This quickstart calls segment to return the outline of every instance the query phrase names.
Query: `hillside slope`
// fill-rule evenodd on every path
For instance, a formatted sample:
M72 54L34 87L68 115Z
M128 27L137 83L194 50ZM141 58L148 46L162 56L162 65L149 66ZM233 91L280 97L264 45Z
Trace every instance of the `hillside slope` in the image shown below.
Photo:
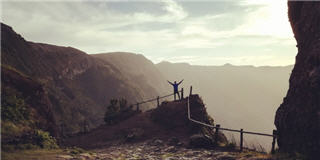
M187 111L187 99L184 100L168 102L168 101L163 102L159 107L136 115L115 125L104 125L94 130L89 133L67 139L64 143L69 146L78 146L86 148L100 148L104 146L109 146L112 144L117 144L125 142L142 142L153 139L159 139L166 141L173 137L177 138L186 145L188 145L189 137L195 134L204 134L213 139L214 134L214 130L207 127L203 127L189 121ZM214 125L213 120L207 113L205 106L201 98L197 95L190 95L190 111L193 118L208 124ZM225 143L227 139L219 139Z
M64 132L69 133L74 133L82 130L85 123L88 128L93 128L103 123L103 116L110 99L121 97L127 99L129 103L139 101L143 99L143 95L151 94L155 94L154 91L139 89L128 77L112 64L98 59L74 48L57 46L26 41L21 36L14 32L12 28L4 24L1 24L1 63L2 67L12 68L17 71L31 78L38 83L42 85L44 92L48 95L49 101L45 106L52 106L52 113L55 120L55 124L59 126L64 125ZM19 90L19 86L10 86Z
M165 95L172 91L170 87L167 83L165 78L155 65L149 60L142 55L138 54L123 52L110 52L112 53L91 54L91 55L108 63L112 64L116 67L125 75L129 78L130 82L134 83L140 90L146 91L144 95L145 99L149 99L154 98L160 95ZM148 106L151 107L153 106Z

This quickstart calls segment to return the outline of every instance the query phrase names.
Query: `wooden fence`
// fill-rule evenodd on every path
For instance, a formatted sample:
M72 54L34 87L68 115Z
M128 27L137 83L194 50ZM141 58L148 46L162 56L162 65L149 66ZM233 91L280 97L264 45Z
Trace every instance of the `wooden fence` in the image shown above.
M215 129L216 133L217 133L222 130L227 131L240 133L240 145L239 147L241 152L245 148L243 145L243 135L246 134L256 135L263 136L271 137L273 138L272 143L271 153L273 154L275 151L275 147L277 136L277 131L275 130L274 129L272 134L260 133L256 132L244 131L243 129L237 130L235 129L223 128L219 125L221 124L216 124L216 126L215 126L198 121L191 118L190 107L190 103L189 98L191 94L192 96L192 87L191 85L190 90L189 97L187 97L187 101L188 117L189 120L200 125L201 125ZM172 96L175 94L170 94L160 97L158 96L157 98L151 99L136 103L135 105L137 106L137 110L139 110L139 105L142 104L154 101L157 101L157 107L159 107L160 103L160 99ZM184 90L183 88L179 91L181 94L180 100L184 98ZM218 138L218 134L215 134L215 142L217 142Z
M139 102L138 102L132 105L135 105L138 112L140 109L140 105L146 103L150 102L157 101L157 107L161 106L160 105L160 99L161 99L172 96L175 94L174 93L170 94L163 96L159 97L159 96L155 98L147 100L146 100ZM185 98L184 97L184 90L182 87L180 91L177 92L181 93L180 98L181 99Z
M191 94L192 96L192 87L191 85L190 90L189 97L187 97L187 101L188 117L189 120L200 125L201 125L215 129L215 132L217 133L221 130L227 131L240 133L240 151L242 151L244 149L243 144L243 134L250 134L255 135L272 137L273 138L271 151L272 155L275 151L275 147L277 136L277 131L275 130L274 129L272 134L268 134L255 132L244 131L243 129L238 130L226 128L223 128L219 125L221 124L216 124L216 126L215 126L198 121L191 118L190 107L190 102L189 98ZM140 110L139 105L142 104L150 102L157 101L157 107L161 106L160 105L160 99L161 99L175 95L174 94L174 93L163 96L159 97L159 96L155 98L139 102L132 104L137 106L136 108L138 112ZM180 99L184 99L184 90L183 88L179 91L181 94L181 95ZM87 128L85 128L87 126L87 122L85 120L84 122L84 132L88 131L87 130ZM215 142L219 141L218 140L218 134L216 134L215 135ZM62 130L61 128L62 135L64 135L64 129L63 131L64 126L61 126Z
M206 126L207 127L214 128L216 132L215 137L215 142L218 142L218 134L220 130L230 131L231 132L236 132L240 133L240 151L242 151L244 149L243 144L243 134L249 134L262 136L266 136L271 137L273 138L271 152L272 154L275 153L275 147L277 136L277 131L275 130L274 129L272 134L268 134L255 132L244 131L243 129L238 130L226 128L223 128L219 125L221 124L216 124L216 126L215 126L198 121L191 118L190 107L190 103L189 98L190 96L187 98L188 118L189 120L200 125ZM192 92L192 87L191 85L190 92L191 90L190 94L191 96Z

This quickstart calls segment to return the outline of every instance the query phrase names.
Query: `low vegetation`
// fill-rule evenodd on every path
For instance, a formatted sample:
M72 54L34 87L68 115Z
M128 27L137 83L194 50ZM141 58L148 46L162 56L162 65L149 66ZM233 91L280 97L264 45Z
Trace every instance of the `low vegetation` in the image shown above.
M120 99L112 99L111 98L110 103L105 114L104 119L105 123L109 125L112 125L124 120L132 116L137 113L139 112L132 109L134 108L132 106L128 106L126 99L122 99L124 98Z
M59 148L54 137L50 136L48 132L41 130L37 125L37 121L33 116L33 110L25 102L25 98L17 91L11 88L7 87L2 87L1 108L1 127L2 143L1 141L2 148L1 150L5 152L14 152L19 150L42 149L55 149Z
M1 115L2 121L7 121L15 123L19 123L30 122L30 111L28 110L24 100L21 95L21 94L16 91L13 89L6 87L4 87L4 92L2 93L1 106Z

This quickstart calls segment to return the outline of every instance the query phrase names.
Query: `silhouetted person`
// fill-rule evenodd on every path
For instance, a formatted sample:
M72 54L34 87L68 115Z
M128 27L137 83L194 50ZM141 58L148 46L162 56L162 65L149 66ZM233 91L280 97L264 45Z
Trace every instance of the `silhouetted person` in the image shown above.
M178 86L182 83L183 80L182 80L178 83L177 84L175 80L174 83L171 82L167 80L169 84L171 84L173 86L174 92L174 100L176 100L176 93L178 96L180 100L180 95L178 90Z

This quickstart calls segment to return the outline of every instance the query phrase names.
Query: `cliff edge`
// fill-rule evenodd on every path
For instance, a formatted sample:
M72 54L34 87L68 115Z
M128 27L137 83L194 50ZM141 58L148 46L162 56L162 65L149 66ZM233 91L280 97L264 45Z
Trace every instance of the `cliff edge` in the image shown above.
M290 85L286 97L276 112L275 123L279 134L278 143L280 151L291 152L300 152L313 156L320 151L320 26L320 2L302 2L288 1L288 14L294 35L297 42L298 53L296 57L296 62L290 78Z
M70 146L77 146L85 148L100 148L103 146L109 146L115 144L122 144L125 142L145 142L149 140L156 139L167 142L173 139L178 140L183 146L187 146L205 148L212 146L214 143L214 130L208 127L200 126L188 120L188 116L187 99L176 101L165 101L158 107L131 117L114 125L104 125L85 134L66 139L65 145ZM190 95L190 109L191 117L202 122L213 125L213 119L208 114L201 98L197 95ZM219 133L218 143L227 143L227 139L223 134Z

